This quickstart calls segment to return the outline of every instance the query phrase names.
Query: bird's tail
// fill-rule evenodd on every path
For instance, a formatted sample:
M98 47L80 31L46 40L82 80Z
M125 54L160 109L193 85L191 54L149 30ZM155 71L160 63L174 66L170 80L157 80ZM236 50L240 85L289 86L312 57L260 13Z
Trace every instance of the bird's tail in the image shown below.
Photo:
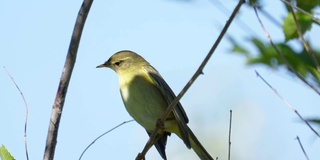
M201 160L213 160L213 158L211 156L202 145L196 137L189 127L187 127L188 129L189 135L189 139L191 144L191 148L194 150Z

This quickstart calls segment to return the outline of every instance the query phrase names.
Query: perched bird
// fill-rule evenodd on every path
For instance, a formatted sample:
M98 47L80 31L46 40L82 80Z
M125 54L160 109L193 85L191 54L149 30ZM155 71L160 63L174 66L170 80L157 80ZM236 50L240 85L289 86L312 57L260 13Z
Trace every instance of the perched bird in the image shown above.
M119 85L122 98L127 111L134 119L137 122L143 127L144 127L149 135L150 136L155 128L157 120L161 118L170 104L176 97L174 93L155 68L150 65L143 57L131 51L126 50L115 53L103 64L96 67L98 68L107 67L113 69L118 74L119 80ZM165 149L168 135L174 133L181 138L187 147L194 150L201 160L211 160L213 159L197 139L187 124L189 120L181 104L179 102L165 121L164 124L164 128L160 129L157 134L155 146L163 159L167 160Z

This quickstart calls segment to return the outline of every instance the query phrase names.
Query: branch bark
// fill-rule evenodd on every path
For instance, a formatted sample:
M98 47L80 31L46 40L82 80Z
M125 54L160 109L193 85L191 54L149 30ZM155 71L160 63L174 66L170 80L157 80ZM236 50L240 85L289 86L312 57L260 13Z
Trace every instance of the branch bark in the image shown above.
M44 156L44 160L53 160L56 146L59 126L61 116L69 84L76 59L78 48L85 22L91 6L94 0L84 0L81 7L77 17L75 25L71 39L67 55L64 67L59 84L58 89L54 103L52 109L48 132L46 144Z

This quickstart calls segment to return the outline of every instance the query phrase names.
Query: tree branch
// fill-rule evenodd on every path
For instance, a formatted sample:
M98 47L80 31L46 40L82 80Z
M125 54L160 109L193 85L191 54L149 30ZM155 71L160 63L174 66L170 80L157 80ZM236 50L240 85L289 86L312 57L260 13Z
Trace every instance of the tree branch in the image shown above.
M286 106L294 112L308 127L320 138L320 134L312 127L308 121L304 119L298 111L286 100L277 92L277 90L272 87L257 71L255 71L257 76L266 84L267 84L269 88L271 88L276 95L284 102Z
M105 135L109 133L119 127L123 125L134 121L135 120L127 120L129 121L125 121L110 129L102 134L96 138L86 147L82 153L79 158L79 160L81 160L85 152L99 139Z
M22 92L19 87L16 83L12 76L11 75L5 67L4 68L8 75L11 79L14 84L20 93L21 96L24 102L26 110L25 120L24 131L24 137L25 149L26 159L29 160L28 150L27 143L27 132L28 116L28 106L25 98Z
M296 139L297 139L302 151L303 151L304 154L307 160L309 160L309 158L300 140L299 136L297 136Z
M231 130L232 126L231 128L232 122L232 110L230 110L230 114L229 127L229 136L228 143L229 141L228 146L228 160L231 160Z
M44 156L44 160L53 160L56 145L60 120L64 104L69 83L76 59L79 44L86 19L93 1L94 0L84 0L79 12L78 15L73 32L67 55L66 61L64 67L59 84L58 89L54 103L52 109L48 132Z

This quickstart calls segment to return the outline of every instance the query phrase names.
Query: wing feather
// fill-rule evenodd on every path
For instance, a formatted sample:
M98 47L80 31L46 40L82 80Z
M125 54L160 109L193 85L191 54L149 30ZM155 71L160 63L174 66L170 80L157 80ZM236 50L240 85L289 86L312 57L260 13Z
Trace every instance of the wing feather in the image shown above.
M188 128L186 124L189 122L188 118L180 102L178 102L177 106L173 108L173 113L177 122L178 122L179 130L181 134L181 137L188 148L192 147L191 146L189 139L189 137ZM148 70L148 71L151 76L151 77L157 85L157 86L164 96L168 104L168 108L173 101L176 97L175 95L169 86L164 80L158 72L153 68L149 69Z

